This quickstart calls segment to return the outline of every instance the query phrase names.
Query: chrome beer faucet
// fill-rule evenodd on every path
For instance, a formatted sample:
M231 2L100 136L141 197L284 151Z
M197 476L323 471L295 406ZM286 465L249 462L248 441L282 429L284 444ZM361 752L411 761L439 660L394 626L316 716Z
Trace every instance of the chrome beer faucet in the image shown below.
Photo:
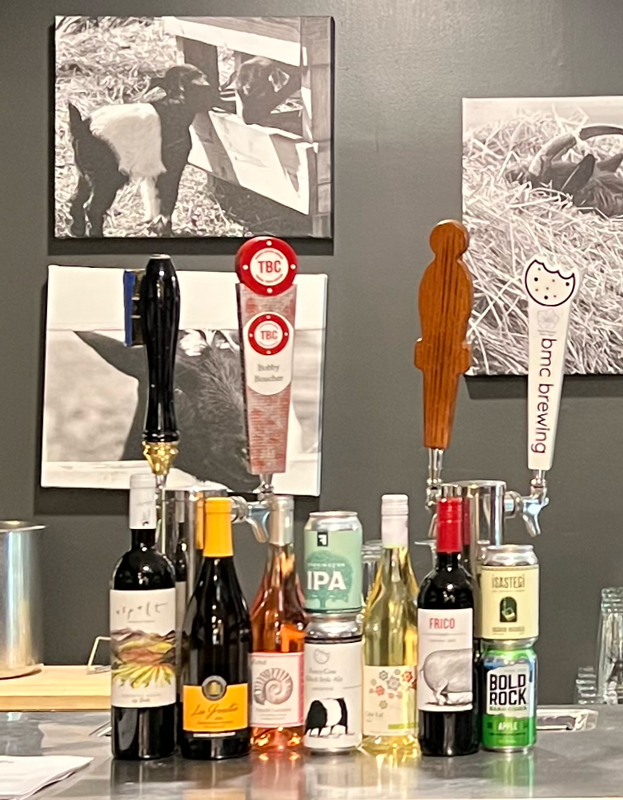
M432 512L439 497L461 496L468 502L470 523L470 558L475 558L480 540L503 544L505 519L521 516L529 536L540 535L539 512L549 504L546 475L552 466L564 371L564 361L571 304L579 285L579 275L575 269L559 269L540 257L531 258L521 277L528 304L529 342L528 393L528 466L532 473L529 493L525 495L508 489L503 481L464 481L444 483L442 477L443 455L449 443L458 386L458 377L469 369L471 352L465 340L472 302L471 278L461 257L468 247L468 231L457 221L445 221L435 227L431 235L431 245L435 258L425 271L419 288L419 305L422 333L415 350L415 364L424 374L424 443L429 451L428 477L426 487L426 505ZM435 536L435 517L433 513L428 537Z
M540 511L549 504L549 498L547 493L546 470L534 470L534 476L530 483L530 492L526 497L517 492L510 490L505 493L504 502L504 518L511 518L521 515L529 535L533 537L540 535L541 531L539 517Z

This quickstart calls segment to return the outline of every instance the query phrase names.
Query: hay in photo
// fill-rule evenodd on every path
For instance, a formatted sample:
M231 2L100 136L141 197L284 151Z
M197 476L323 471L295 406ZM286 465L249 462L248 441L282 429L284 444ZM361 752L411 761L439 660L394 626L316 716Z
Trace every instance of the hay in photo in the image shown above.
M471 240L465 260L474 278L474 309L468 334L473 348L472 375L526 374L528 355L527 305L521 279L523 270L533 257L541 255L561 269L577 268L582 276L580 289L572 307L566 366L567 373L592 374L620 374L623 368L623 139L623 97L600 97L594 98L464 99L463 136L463 215Z

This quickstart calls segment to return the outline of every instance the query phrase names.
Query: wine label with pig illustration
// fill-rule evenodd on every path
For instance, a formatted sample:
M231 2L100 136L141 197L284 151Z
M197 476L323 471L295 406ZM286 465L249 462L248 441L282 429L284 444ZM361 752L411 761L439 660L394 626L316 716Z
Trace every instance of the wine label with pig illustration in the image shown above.
M273 728L284 726L293 727L303 725L303 653L280 653L256 652L250 656L251 676L251 726Z
M145 708L169 705L176 702L175 647L176 605L175 588L138 591L110 590L111 665L111 706L126 708Z
M440 610L419 608L418 613L418 662L417 703L419 711L452 712L466 711L473 709L473 688L474 666L473 643L473 609Z

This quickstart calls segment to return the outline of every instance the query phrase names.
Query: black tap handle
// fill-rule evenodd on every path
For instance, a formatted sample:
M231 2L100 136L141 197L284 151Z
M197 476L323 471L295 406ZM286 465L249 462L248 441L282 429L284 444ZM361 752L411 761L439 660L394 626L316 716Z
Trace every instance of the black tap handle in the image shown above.
M180 295L178 281L173 263L167 255L157 255L150 259L140 286L139 308L143 338L147 354L149 381L149 389L143 440L155 443L179 441L174 401L174 375L180 312Z

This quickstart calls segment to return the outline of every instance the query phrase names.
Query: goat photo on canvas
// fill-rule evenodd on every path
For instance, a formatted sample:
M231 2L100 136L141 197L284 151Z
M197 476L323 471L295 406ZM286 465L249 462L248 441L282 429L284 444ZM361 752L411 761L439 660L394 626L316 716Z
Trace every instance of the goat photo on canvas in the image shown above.
M76 165L79 175L77 189L71 203L71 234L76 237L103 236L104 217L110 209L120 189L131 180L140 184L145 208L145 222L150 230L159 235L171 235L173 213L177 199L182 172L186 166L191 147L190 126L197 112L213 107L216 94L201 70L191 66L176 66L168 69L162 78L153 78L148 89L161 88L165 96L149 103L131 103L101 107L84 119L73 103L68 103L71 135Z
M55 235L61 237L244 236L266 234L297 236L316 235L321 217L330 217L330 191L322 194L322 216L314 182L321 170L330 190L330 160L318 167L309 116L304 120L300 65L278 61L285 41L297 28L299 18L283 18L266 25L263 18L89 17L58 17L56 23L56 68ZM222 40L234 44L255 26L264 34L263 51L274 40L276 58L242 53L209 42ZM283 52L295 62L297 50L291 48ZM329 90L314 82L329 99Z

